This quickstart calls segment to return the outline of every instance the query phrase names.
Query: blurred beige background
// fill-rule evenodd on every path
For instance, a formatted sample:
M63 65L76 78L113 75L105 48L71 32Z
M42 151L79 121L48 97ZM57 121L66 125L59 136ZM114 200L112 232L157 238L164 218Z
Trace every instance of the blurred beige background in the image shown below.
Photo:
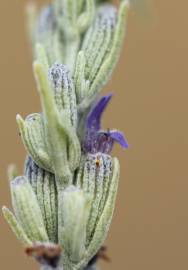
M129 150L124 152L117 146L114 153L120 158L122 168L121 179L115 215L107 243L112 262L108 264L101 262L103 270L125 270L167 270L188 269L188 106L188 18L187 14L188 6L188 1L156 0L155 5L155 10L145 19L134 11L130 12L126 41L120 62L115 72L111 82L106 89L115 91L115 97L105 116L105 126L118 128L124 131L128 139L130 146ZM15 116L19 111L23 116L40 110L39 101L32 74L31 63L31 58L24 28L24 15L23 8L26 1L22 0L6 1L0 0L0 121L1 125L0 140L0 204L10 205L10 199L6 173L6 168L9 163L14 162L19 166L21 173L25 152L19 137L15 121ZM32 270L37 269L37 265L23 254L23 249L0 215L0 270L22 269Z

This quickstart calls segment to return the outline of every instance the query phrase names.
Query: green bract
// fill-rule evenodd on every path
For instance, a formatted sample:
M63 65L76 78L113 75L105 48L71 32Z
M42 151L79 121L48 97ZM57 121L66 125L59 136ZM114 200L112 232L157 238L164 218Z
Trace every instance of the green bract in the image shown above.
M41 103L41 113L31 114L24 119L17 114L17 121L21 137L28 154L25 165L23 176L18 176L13 166L9 172L11 195L14 214L7 208L3 207L4 216L14 232L23 245L35 249L33 256L41 265L42 269L49 269L59 267L65 270L90 270L95 269L95 260L93 260L103 244L107 235L113 214L120 172L119 163L117 159L102 151L98 144L99 153L94 153L86 150L83 146L85 135L86 120L91 109L104 85L107 83L118 60L125 33L128 7L128 0L120 1L119 9L109 1L95 0L54 0L51 4L45 7L39 12L35 6L30 4L27 9L28 17L28 27L33 47L34 61L33 68ZM50 248L60 247L61 254L49 255ZM90 129L88 134L90 134L87 140L93 140L93 148L97 139ZM43 248L43 253L37 254L38 247ZM106 132L103 139L108 138L108 132ZM103 137L99 137L102 144Z

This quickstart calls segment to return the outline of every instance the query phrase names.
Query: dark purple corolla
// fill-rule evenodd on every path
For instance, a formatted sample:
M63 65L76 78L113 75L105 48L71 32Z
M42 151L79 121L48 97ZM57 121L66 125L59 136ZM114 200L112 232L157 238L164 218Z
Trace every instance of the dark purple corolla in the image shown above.
M115 142L119 143L123 148L128 148L128 144L124 136L120 131L116 130L106 130L108 131L101 130L101 119L102 115L110 101L112 97L112 94L107 95L102 97L92 109L89 114L87 119L86 126L85 138L84 139L83 148L85 152L95 154L99 152L109 154L112 150L113 146Z

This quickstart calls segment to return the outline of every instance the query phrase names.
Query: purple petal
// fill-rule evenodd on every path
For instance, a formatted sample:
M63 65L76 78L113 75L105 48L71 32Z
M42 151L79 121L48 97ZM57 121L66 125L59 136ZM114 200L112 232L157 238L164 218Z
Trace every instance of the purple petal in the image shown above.
M108 132L100 132L99 131L97 140L98 142L98 147L97 152L101 152L103 153L110 154L111 150L112 151L114 143L114 141L110 136Z
M101 126L101 117L103 113L110 101L112 97L112 94L109 94L109 95L102 97L92 109L89 114L87 120L87 129L91 129L91 128L97 131L100 130Z
M109 131L108 135L116 142L122 146L124 148L128 148L128 143L125 138L124 134L122 132L115 130L111 130L113 131Z
M98 152L97 148L98 150L98 133L94 130L90 129L89 128L86 132L83 144L83 148L86 153L96 153Z

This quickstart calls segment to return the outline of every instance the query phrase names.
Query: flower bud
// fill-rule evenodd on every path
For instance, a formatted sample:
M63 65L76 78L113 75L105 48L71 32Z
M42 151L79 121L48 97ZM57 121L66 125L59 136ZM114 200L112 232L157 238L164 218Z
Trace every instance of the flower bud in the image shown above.
M94 155L89 154L85 157L80 170L78 174L77 179L76 185L81 188L86 192L89 193L92 200L92 204L90 214L90 216L87 227L87 242L89 243L91 239L94 232L97 221L100 217L105 204L105 200L109 186L110 182L110 178L112 175L112 158L104 154L98 153Z
M76 100L75 89L70 73L65 65L56 63L49 70L49 79L52 85L52 87L54 91L54 98L58 109L61 114L63 110L66 114L68 120L73 127L76 128L77 124L77 107Z
M36 55L35 44L37 43L41 43L45 49L49 63L49 64L53 64L54 62L58 60L62 60L63 56L62 49L62 45L60 41L60 34L58 30L57 23L57 18L55 17L55 13L54 8L52 5L48 5L42 9L38 17L37 23L36 24L35 35L34 50Z
M99 8L97 12L97 15L93 24L88 31L83 42L82 49L85 53L86 58L87 62L86 67L86 77L92 82L96 74L96 72L100 67L103 60L106 55L110 50L112 45L113 33L114 35L115 28L117 21L117 10L115 6L108 4L110 5L104 5Z
M116 158L112 158L108 155L100 153L95 154L89 154L85 157L82 158L81 164L79 170L77 174L75 185L89 195L91 199L91 206L88 220L87 224L86 245L86 255L84 259L80 262L80 266L81 265L90 260L97 252L101 247L107 235L113 214L114 209L119 177L119 163Z
M43 115L35 114L27 117L25 121L19 116L17 118L21 136L27 150L37 165L48 171L54 173L60 184L66 186L72 183L72 172L78 167L80 159L81 151L79 139L78 139L75 128L71 126L65 110L60 113L57 108L51 87L50 86L46 72L46 67L41 63L36 62L34 65L34 69L37 81L43 109Z
M88 222L88 218L90 209L90 197L84 191L77 188L73 186L71 186L65 190L62 195L60 206L60 215L61 228L59 238L62 239L61 242L65 250L65 252L69 258L73 263L77 263L81 261L85 255L86 249L86 227Z
M44 126L46 138L46 142L53 164L55 175L59 178L61 182L66 184L70 184L71 180L71 172L75 170L78 166L81 152L80 145L75 129L69 124L69 120L67 118L66 111L60 114L57 108L53 94L46 72L45 68L42 63L38 62L34 62L34 70L36 78L41 99L42 107L44 115Z
M79 0L56 0L54 4L55 4L55 9L57 16L59 19L59 26L68 40L73 40L78 33L80 34L84 32L92 21L93 19L95 9L95 5L94 0L85 0L87 1Z
M87 94L86 98L91 97L99 92L103 86L107 83L116 64L119 58L120 51L122 43L124 38L125 30L125 22L127 18L128 2L126 1L122 1L118 12L114 5L109 4L105 4L99 7L95 20L89 29L84 39L81 50L84 52L86 59L85 75L85 79L90 81L90 88Z
M43 118L41 114L36 113L28 116L27 116L25 120L19 115L18 114L16 118L18 125L20 134L23 141L25 147L29 154L38 165L43 168L49 171L53 172L53 167L52 162L48 153L45 140L45 131L43 125Z
M92 238L87 249L88 255L91 258L96 254L98 250L103 244L106 238L111 222L113 215L115 204L118 186L120 169L119 164L119 162L117 158L113 158L112 163L112 173L110 177L107 176L107 183L108 183L106 187L107 188L106 193L105 200L104 198L104 203L100 217L98 218Z
M29 181L37 198L41 211L43 217L44 223L50 242L55 243L57 243L58 236L57 233L57 213L58 209L57 205L58 201L57 196L57 188L56 184L55 177L53 174L46 171L41 168L33 161L31 157L28 157L26 162L25 169L25 174Z
M12 203L16 217L20 225L21 225L27 236L32 242L37 241L48 241L48 236L45 228L43 219L41 211L35 194L27 178L23 176L15 178L10 184L11 190Z

